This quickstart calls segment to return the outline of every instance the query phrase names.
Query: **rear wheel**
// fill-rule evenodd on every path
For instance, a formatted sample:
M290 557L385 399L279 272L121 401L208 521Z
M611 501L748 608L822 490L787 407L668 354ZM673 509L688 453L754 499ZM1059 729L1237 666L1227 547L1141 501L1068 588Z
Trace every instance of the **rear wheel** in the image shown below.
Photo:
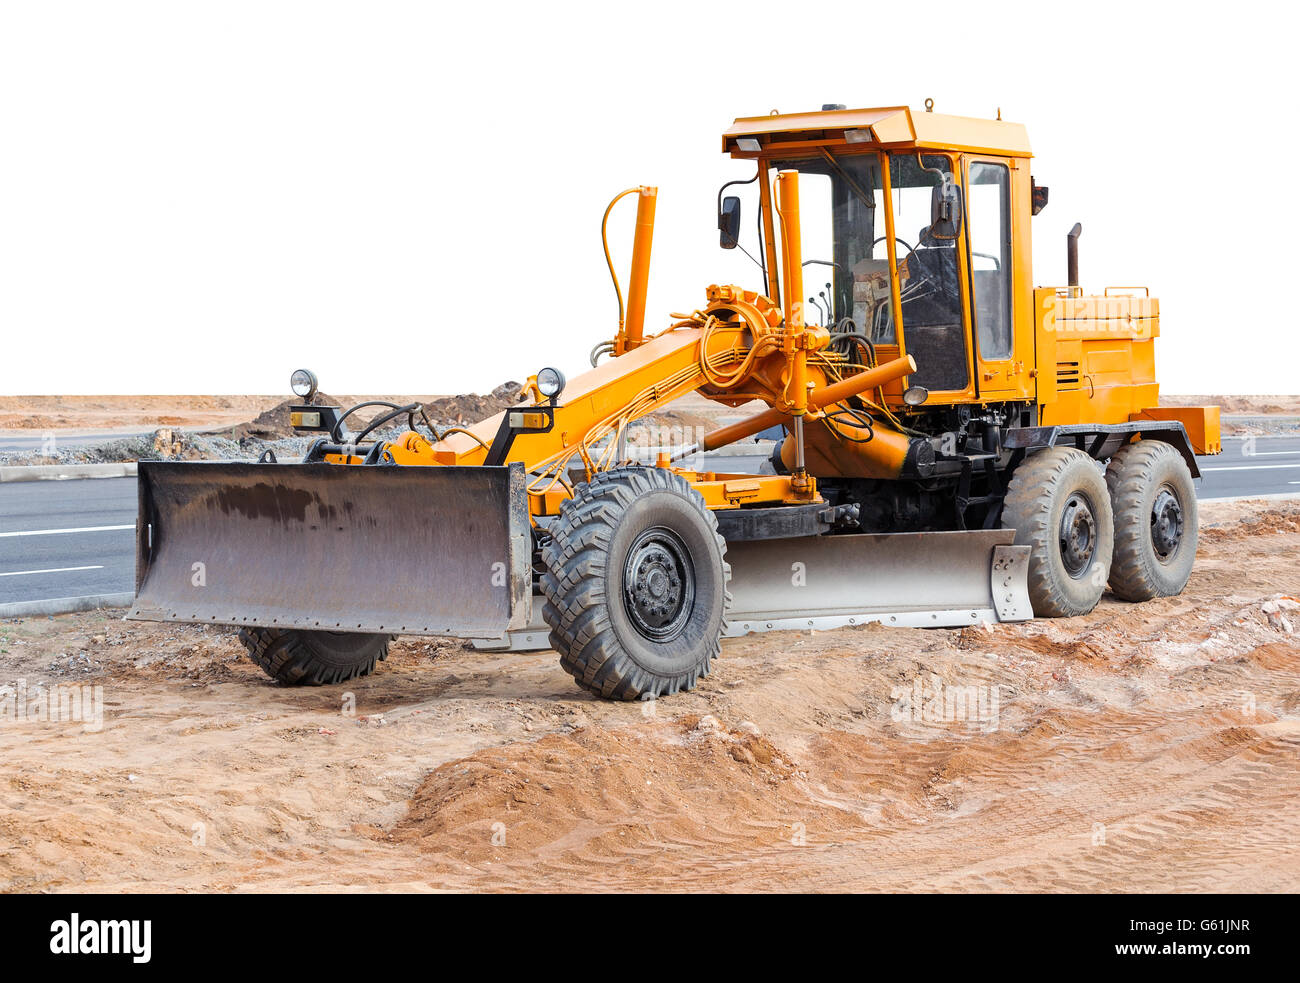
M1067 617L1090 613L1104 592L1112 559L1114 527L1110 498L1101 470L1091 456L1074 448L1052 447L1032 455L1016 469L1007 487L1001 525L1016 530L1015 544L1032 546L1028 576L1029 593L1035 615L1042 617Z
M1115 519L1115 553L1109 582L1113 593L1126 600L1137 601L1180 594L1187 583L1194 563L1198 536L1197 504L1192 476L1180 453L1168 443L1144 440L1124 446L1112 457L1106 473Z
M664 469L629 467L604 472L579 488L562 506L542 556L546 569L540 581L546 598L542 614L549 627L551 644L561 656L561 664L582 688L605 698L629 700L669 694L693 687L710 670L711 660L718 655L729 596L726 589L731 570L725 561L725 544L702 497L682 478Z
M391 635L342 633L273 628L244 628L238 633L249 657L269 676L288 685L318 685L331 684L370 674L378 661L386 658Z

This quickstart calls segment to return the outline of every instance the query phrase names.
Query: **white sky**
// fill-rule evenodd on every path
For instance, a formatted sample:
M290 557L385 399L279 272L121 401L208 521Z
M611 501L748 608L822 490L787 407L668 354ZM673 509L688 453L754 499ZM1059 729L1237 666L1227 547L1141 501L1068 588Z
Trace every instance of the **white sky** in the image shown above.
M0 393L284 392L293 367L315 368L326 391L434 393L482 390L552 363L575 375L595 343L614 334L617 313L598 239L601 211L615 192L642 182L660 186L647 330L699 305L712 281L759 286L758 271L737 251L718 250L714 211L718 184L753 171L719 154L720 134L736 116L814 109L936 102L937 111L1024 121L1052 202L1033 222L1036 283L1064 282L1064 232L1080 220L1082 285L1147 284L1161 299L1160 375L1166 392L1295 393L1300 324L1290 298L1300 259L1297 235L1294 15L1283 4L1062 6L1043 4L655 4L309 2L0 2ZM617 262L625 276L635 204L628 198L611 229ZM753 199L746 197L744 227L752 244Z

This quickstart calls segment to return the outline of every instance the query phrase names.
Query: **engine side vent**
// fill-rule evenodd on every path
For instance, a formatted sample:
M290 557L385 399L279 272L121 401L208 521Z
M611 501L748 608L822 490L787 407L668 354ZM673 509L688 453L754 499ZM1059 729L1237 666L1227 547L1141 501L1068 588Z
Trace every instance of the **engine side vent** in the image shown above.
M1057 363L1057 390L1078 390L1080 386L1080 371L1079 362L1075 361Z

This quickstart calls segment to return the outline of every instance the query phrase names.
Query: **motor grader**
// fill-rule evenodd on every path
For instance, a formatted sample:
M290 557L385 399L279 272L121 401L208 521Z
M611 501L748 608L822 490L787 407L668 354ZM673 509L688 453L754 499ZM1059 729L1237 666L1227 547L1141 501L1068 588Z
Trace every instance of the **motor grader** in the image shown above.
M722 135L722 150L747 168L718 192L720 246L750 253L754 283L709 285L695 310L644 330L657 189L636 187L637 217L626 303L616 274L618 329L594 350L591 369L570 380L550 366L529 377L516 406L476 425L438 430L415 405L383 404L368 425L352 431L353 411L317 404L314 376L294 373L294 427L318 435L300 463L140 463L136 598L129 618L237 626L252 659L284 683L336 683L371 671L395 635L452 635L495 649L554 649L578 685L605 698L648 699L690 688L709 671L724 635L866 623L942 627L1086 614L1108 588L1127 602L1180 593L1189 577L1197 545L1196 454L1219 452L1218 407L1159 408L1154 368L1159 303L1144 290L1116 289L1085 296L1077 284L1077 224L1069 235L1065 286L1033 286L1030 219L1046 206L1049 190L1036 184L1023 125L898 108L829 108L740 119ZM628 426L691 392L736 409L738 419L644 461L628 453ZM729 457L708 453L771 431L781 435L768 463L728 470ZM742 200L728 188L753 186L757 231L742 233Z

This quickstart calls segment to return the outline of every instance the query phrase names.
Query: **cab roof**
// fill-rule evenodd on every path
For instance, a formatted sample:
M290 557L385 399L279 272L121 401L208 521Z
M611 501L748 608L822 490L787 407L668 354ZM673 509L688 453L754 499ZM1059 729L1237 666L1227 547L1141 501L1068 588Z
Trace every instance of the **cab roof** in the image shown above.
M781 155L824 147L873 145L887 149L932 149L985 153L1002 156L1032 157L1025 127L1020 123L940 114L928 111L914 113L909 107L885 107L869 109L841 109L740 118L723 135L723 152L737 158ZM743 138L756 139L761 147L759 151L741 149L736 142ZM845 132L852 132L854 138L846 139Z

